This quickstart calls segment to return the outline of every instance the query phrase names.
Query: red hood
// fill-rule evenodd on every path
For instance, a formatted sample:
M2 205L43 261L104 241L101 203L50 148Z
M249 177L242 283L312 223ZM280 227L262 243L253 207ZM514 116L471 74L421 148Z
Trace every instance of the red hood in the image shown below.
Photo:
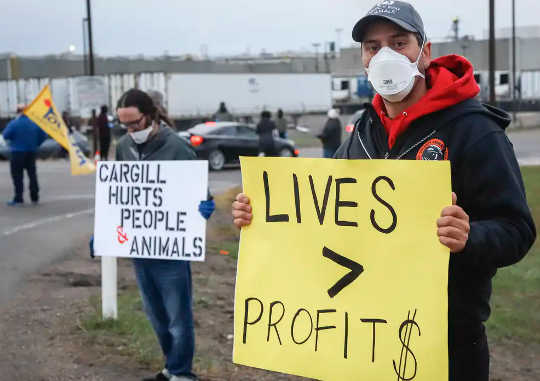
M384 126L388 134L388 144L391 149L398 136L405 131L412 122L422 116L441 110L476 96L480 90L474 78L472 65L466 58L456 55L448 55L433 60L427 70L427 80L428 90L424 96L415 104L405 110L403 114L391 119L387 117L385 107L382 98L379 94L375 95L372 103Z

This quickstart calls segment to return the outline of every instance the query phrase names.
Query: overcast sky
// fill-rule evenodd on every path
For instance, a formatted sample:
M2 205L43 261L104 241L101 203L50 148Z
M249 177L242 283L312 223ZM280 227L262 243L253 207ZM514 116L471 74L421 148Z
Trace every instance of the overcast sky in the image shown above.
M106 56L139 54L150 55L162 55L166 50L170 55L189 54L199 55L205 48L211 56L230 54L273 52L288 50L313 50L312 43L337 40L336 29L342 28L341 45L348 46L353 42L350 36L353 24L378 1L368 0L117 0L92 0L92 12L94 35L94 49L97 54ZM35 55L66 52L71 44L76 47L76 53L82 53L82 19L86 14L86 0L0 0L0 53L12 52L21 55ZM488 0L411 0L423 18L428 37L437 40L449 35L452 19L456 16L460 18L460 34L471 34L481 39L488 27ZM517 26L540 25L540 0L516 0L516 22ZM511 26L511 0L496 0L496 28Z

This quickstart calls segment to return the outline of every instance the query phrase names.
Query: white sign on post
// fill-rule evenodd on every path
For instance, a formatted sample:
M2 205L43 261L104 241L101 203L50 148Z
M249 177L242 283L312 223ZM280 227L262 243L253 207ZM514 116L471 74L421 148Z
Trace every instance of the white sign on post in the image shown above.
M96 173L94 245L96 255L102 256L198 261L205 261L205 237L206 221L198 211L199 202L207 199L208 173L208 165L206 161L188 160L190 161L169 161L99 162Z

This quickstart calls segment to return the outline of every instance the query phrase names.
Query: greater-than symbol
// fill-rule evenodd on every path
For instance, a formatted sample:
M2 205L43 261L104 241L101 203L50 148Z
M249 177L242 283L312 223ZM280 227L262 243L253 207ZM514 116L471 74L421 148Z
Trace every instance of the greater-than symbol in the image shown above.
M328 295L332 298L357 278L364 270L363 266L358 263L340 255L330 249L323 247L322 253L324 257L329 259L338 264L351 270L351 271L344 276L335 283L328 291Z

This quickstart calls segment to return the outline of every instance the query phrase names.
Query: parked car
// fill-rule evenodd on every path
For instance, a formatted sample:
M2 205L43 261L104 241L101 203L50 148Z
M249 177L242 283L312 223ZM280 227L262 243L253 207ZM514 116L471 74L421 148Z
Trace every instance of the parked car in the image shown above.
M179 136L187 140L194 149L199 158L208 160L210 169L215 170L220 170L227 164L237 164L239 161L239 156L259 156L259 137L256 133L255 126L236 122L206 122L195 126L188 130L179 132ZM298 152L293 141L276 137L274 137L275 148L279 156L286 157L298 157Z
M37 157L41 159L65 157L67 156L67 154L60 144L51 138L47 138L39 147L37 153ZM90 156L90 148L87 137L78 131L74 130L72 133L75 143L82 151L86 156ZM10 152L9 141L6 141L0 134L0 159L8 160L10 157Z
M360 120L360 119L365 111L365 109L361 109L361 110L356 111L351 117L348 123L345 128L346 132L351 133L354 129L354 127L357 121Z

